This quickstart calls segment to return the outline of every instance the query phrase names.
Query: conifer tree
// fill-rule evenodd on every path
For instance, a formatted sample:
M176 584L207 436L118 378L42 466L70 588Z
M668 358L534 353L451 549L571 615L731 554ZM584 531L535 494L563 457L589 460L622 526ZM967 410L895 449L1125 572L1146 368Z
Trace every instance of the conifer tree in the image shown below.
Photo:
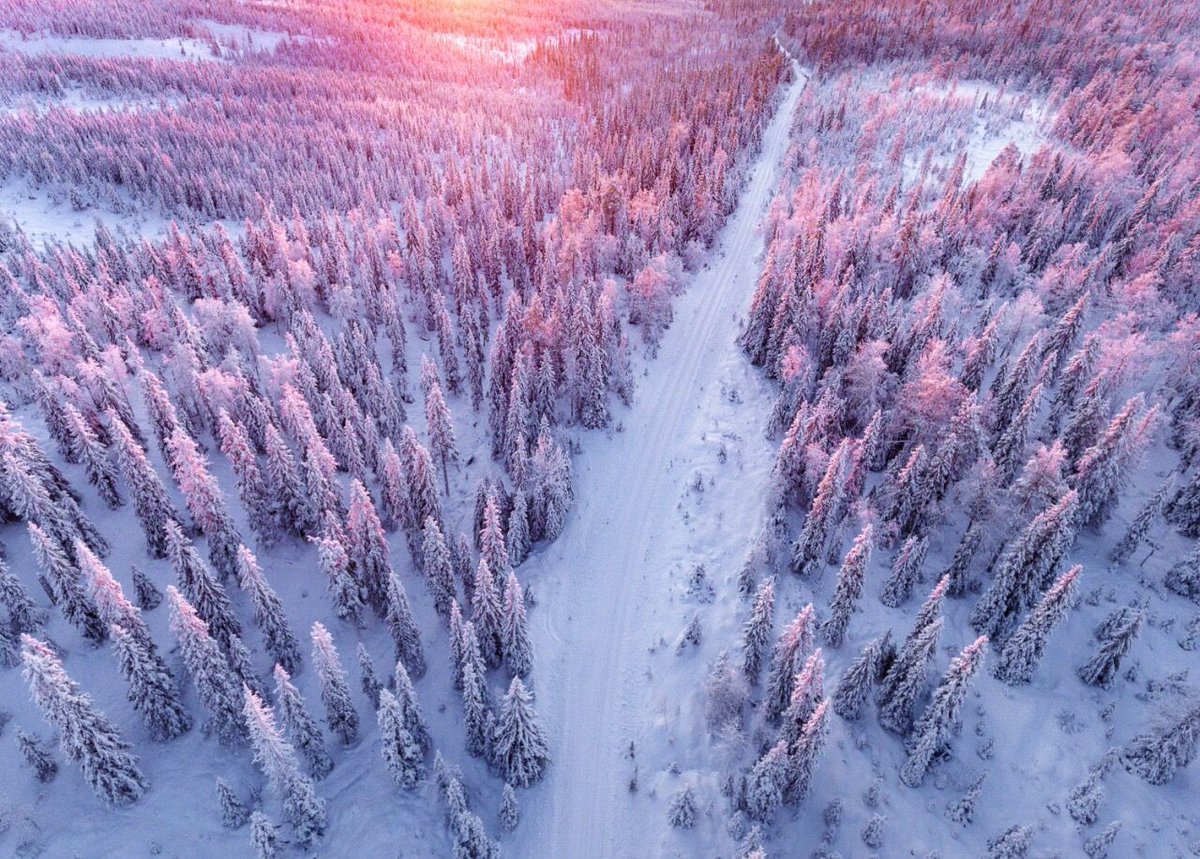
M444 617L448 617L450 606L456 596L452 556L437 521L430 517L425 520L422 548L422 568L433 599L435 610Z
M387 603L386 620L395 645L396 658L404 662L410 673L419 679L426 672L426 660L418 629L405 591L397 575L393 571L387 579Z
M511 785L506 783L503 789L501 805L498 814L501 827L505 832L513 832L519 824L520 818L520 811L516 794Z
M379 704L379 693L383 686L376 673L373 661L363 643L359 642L356 649L356 653L360 674L360 687L374 709L378 710Z
M890 607L897 608L909 598L913 587L919 577L920 569L924 562L928 546L928 538L913 535L906 539L893 562L891 574L880 596L881 603Z
M95 706L93 702L66 673L60 660L46 644L26 634L21 637L22 649L23 675L29 685L32 698L52 727L58 732L61 751L70 759L79 763L87 782L95 794L112 806L129 804L140 798L148 787L128 744L123 741L114 725Z
M1124 748L1120 759L1126 770L1154 785L1162 785L1172 780L1180 768L1187 767L1195 758L1200 747L1200 705L1192 700L1176 713L1164 716L1160 725L1136 737Z
M1020 825L1014 825L1000 835L988 841L985 859L1019 859L1026 856L1033 832L1031 827Z
M899 772L901 780L910 787L919 786L933 759L946 745L958 726L960 710L971 682L981 663L988 638L982 635L953 660L924 714L914 727L908 759Z
M15 635L34 632L45 620L43 614L36 606L29 592L21 582L10 570L4 560L0 557L0 603L7 608L9 630Z
M264 645L274 661L290 673L295 671L300 663L300 647L284 613L281 601L266 579L253 553L243 545L239 545L237 557L238 579L241 586L250 597L254 610L254 618L262 634Z
M274 667L275 698L282 726L289 739L304 759L309 773L315 779L322 779L333 770L333 762L327 751L323 735L310 714L300 691L291 681L290 675L282 665L278 664Z
M236 478L239 496L251 527L257 535L263 546L270 547L277 538L278 523L273 515L266 482L259 468L256 455L244 428L230 418L223 408L218 415L218 429L222 453L228 458Z
M83 463L89 481L96 489L101 498L110 509L117 509L124 503L116 488L117 471L104 446L77 408L72 403L65 403L62 408L66 419L71 449L75 456L75 461Z
M321 536L310 536L308 540L316 546L319 564L326 577L330 594L338 617L355 625L360 622L365 599L365 591L355 574L355 570L345 543L345 534L334 519L332 511L325 511Z
M151 611L161 605L163 597L161 592L147 575L135 565L131 567L131 576L134 582L138 606L144 611Z
M519 488L514 494L512 510L509 515L507 534L506 538L508 555L512 564L517 567L525 560L529 553L532 543L529 525L529 514L527 497L525 491Z
M1057 581L1043 596L1040 602L1004 645L994 673L997 678L1010 685L1017 685L1029 682L1041 659L1047 637L1053 628L1065 618L1076 589L1078 578L1082 571L1082 565L1075 565L1060 577Z
M967 791L960 799L953 802L948 806L946 812L949 819L961 826L965 826L972 822L976 805L982 791L982 787L986 774L978 776Z
M1088 777L1070 792L1067 802L1067 809L1072 818L1077 822L1084 825L1090 825L1095 822L1099 806L1104 797L1103 779L1108 772L1115 757L1114 749L1097 765L1089 769Z
M177 523L169 522L167 526L168 556L176 573L180 587L199 616L206 623L209 633L228 651L232 639L241 635L242 629L234 614L230 600L224 588L215 578Z
M265 427L265 481L274 503L274 512L280 527L297 536L315 533L319 523L314 499L310 498L302 483L292 450L278 429L271 423Z
M381 616L386 610L386 588L388 575L391 571L390 554L386 537L369 492L359 480L355 479L350 481L351 499L346 522L346 546L355 565L356 576L364 588L367 600Z
M829 702L827 698L816 706L795 743L790 750L786 782L783 798L786 804L795 804L801 802L806 796L811 785L813 772L828 735L828 712Z
M435 377L425 392L425 407L431 452L442 470L445 493L449 495L448 472L449 466L458 462L458 454L452 420L439 383Z
M1097 526L1107 520L1115 506L1118 494L1125 483L1137 443L1135 418L1143 409L1144 395L1138 394L1129 399L1092 446L1087 448L1080 456L1076 468L1074 485L1079 497L1078 517L1081 524Z
M1145 615L1139 611L1131 611L1123 614L1117 622L1110 624L1100 637L1100 643L1096 652L1077 672L1081 680L1090 685L1108 689L1115 679L1122 661L1140 630Z
M273 711L252 691L246 688L244 692L244 718L254 752L254 758L282 803L287 817L294 827L299 844L305 848L310 847L315 840L323 834L326 824L326 809L324 801L317 796L311 780L301 773L294 749L281 735L275 723Z
M1121 821L1113 821L1101 832L1085 841L1084 851L1090 859L1107 859L1112 845L1120 831L1122 825Z
M231 786L223 779L219 777L216 780L216 790L222 811L222 826L231 829L237 829L244 825L249 818L250 814Z
M1164 585L1168 590L1196 601L1200 602L1200 545L1191 551L1186 557L1172 566L1168 571L1164 579Z
M414 532L429 516L441 523L442 517L440 504L436 490L433 464L428 451L419 441L410 426L405 426L401 438L401 448L400 452L408 488L408 510L412 518L404 523L405 530Z
M690 786L683 786L672 798L668 808L668 822L674 829L690 829L695 827L698 813L693 790Z
M907 735L911 727L913 707L925 684L927 665L933 656L944 621L940 617L914 633L915 637L901 652L881 687L879 721L884 728L898 734Z
M153 738L162 741L173 739L191 729L192 721L179 698L179 693L174 679L156 653L146 649L142 641L119 624L114 622L110 628L121 672L129 687L128 698L143 718Z
M330 730L339 735L345 744L352 744L357 737L359 718L352 701L345 673L331 635L320 622L314 622L311 631L313 663L319 676L321 688L321 699L325 709L326 723Z
M957 547L950 564L942 574L948 579L947 593L952 596L961 596L966 594L971 563L982 541L984 534L983 520L972 518Z
M492 741L493 756L506 782L524 788L540 780L549 760L548 747L532 705L532 698L519 677L514 677L502 702Z
M1167 520L1176 526L1180 532L1189 537L1200 537L1200 471L1198 471L1184 488L1171 499L1165 510ZM1158 498L1157 493L1142 511L1148 511ZM1152 520L1158 514L1151 512L1146 514ZM1142 513L1134 523L1141 522ZM1132 534L1135 526L1131 524L1130 533ZM1167 481L1173 482L1174 476Z
M766 718L773 721L779 718L790 702L794 677L812 649L814 636L813 610L811 604L804 607L780 637L774 649L763 704Z
M411 790L424 778L425 772L422 751L406 727L403 714L395 696L385 688L380 693L380 703L377 715L378 720L382 755L389 771L398 785L406 790Z
M477 570L472 601L472 620L484 662L490 668L498 667L501 663L503 655L503 638L501 601L494 577L486 557L482 557Z
M787 745L784 740L780 740L756 761L747 779L744 797L744 804L747 815L755 821L770 822L783 802L784 790L787 784L789 765Z
M109 629L116 624L122 625L128 634L136 638L148 656L161 664L151 636L139 610L126 599L122 588L105 565L95 555L82 540L75 540L75 555L78 562L81 580L86 583L101 620Z
M260 811L254 811L250 816L250 823L251 845L255 851L256 859L276 859L280 854L280 847L277 827Z
M428 752L432 745L432 741L414 688L403 662L397 662L394 675L394 694L401 710L406 728L422 752Z
M813 572L822 555L833 517L840 502L842 471L848 448L848 441L843 440L830 459L818 487L801 533L793 547L791 558L791 568L793 572L805 576Z
M842 718L853 721L861 717L863 706L867 700L874 685L881 678L893 651L889 631L868 643L845 671L838 684L831 699L833 710Z
M490 728L492 720L491 708L482 659L478 647L473 624L468 622L464 629L463 661L461 670L463 687L464 718L468 752L476 757L489 755L491 744Z
M504 662L512 676L527 677L532 668L532 650L527 625L524 593L515 573L510 570L505 585L501 622L502 632Z
M27 521L27 528L32 544L35 559L50 585L50 592L66 619L81 632L86 639L97 645L106 639L106 628L95 602L85 592L78 572L72 565L61 545L37 524Z
M872 551L873 527L868 522L863 527L846 557L839 572L834 594L831 601L830 616L821 626L821 635L827 646L837 648L843 643L855 604L862 594L866 571L869 565ZM838 709L835 700L834 709Z
M1151 527L1163 510L1165 501L1175 486L1175 476L1171 475L1156 491L1140 509L1122 537L1110 552L1112 562L1120 564L1127 560L1145 539Z
M44 749L36 737L23 731L18 731L16 740L18 748L26 765L31 769L40 783L47 783L53 780L57 774L58 767L51 754Z
M508 553L504 532L501 525L500 501L494 491L489 491L484 500L482 526L479 531L479 542L481 559L487 563L493 575L501 580L505 579L512 566Z
M245 739L245 725L240 713L240 688L238 679L215 641L209 634L208 627L189 603L173 586L168 586L167 593L171 614L171 628L179 642L185 665L195 684L200 701L212 719L213 729L223 745L237 745Z
M743 673L752 685L757 684L759 673L771 641L774 613L774 579L764 579L758 588L751 614L743 629L742 643L743 657Z
M222 491L208 469L207 463L191 437L184 429L178 427L168 441L168 461L194 521L207 537L210 561L224 580L236 570L236 548L242 541L230 515Z
M803 667L794 680L791 700L783 715L780 735L791 748L799 738L809 718L824 698L824 677L825 665L822 652L818 647L808 658Z

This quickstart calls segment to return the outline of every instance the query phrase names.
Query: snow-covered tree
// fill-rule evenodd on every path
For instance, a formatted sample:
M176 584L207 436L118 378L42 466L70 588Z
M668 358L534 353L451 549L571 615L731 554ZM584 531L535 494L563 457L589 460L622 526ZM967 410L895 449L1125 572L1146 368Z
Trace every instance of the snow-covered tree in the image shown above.
M502 702L495 726L492 743L493 756L506 782L522 788L540 780L549 760L548 747L532 705L532 698L519 677L514 677Z
M386 592L387 606L385 618L395 646L396 658L404 662L410 673L419 679L426 671L426 660L418 629L405 591L397 575L393 572L388 575Z
M490 728L492 720L490 701L482 658L479 652L473 624L469 623L464 627L461 673L465 728L468 752L474 756L487 756L491 748Z
M254 610L254 618L262 633L264 645L274 661L290 673L295 671L300 663L300 646L287 620L280 599L268 582L253 553L242 544L237 551L238 580L242 588L250 597Z
M57 603L64 616L89 641L98 644L106 639L106 629L97 606L84 590L78 572L71 563L59 542L35 523L27 522L27 528L32 543L34 557L49 584L49 592Z
M746 812L751 819L764 822L768 822L772 820L778 808L782 805L789 772L789 764L787 744L781 739L759 758L748 775L745 788L744 803Z
M233 638L241 636L242 631L224 587L218 582L177 523L169 522L166 527L168 546L168 556L176 573L180 588L201 619L206 623L209 632L227 651Z
M148 576L135 565L131 569L131 576L134 582L137 604L143 611L151 611L161 605L163 598L162 593Z
M502 799L498 817L502 829L506 832L513 832L520 823L520 809L516 794L512 786L506 783L502 792Z
M831 699L833 709L840 717L853 721L861 717L862 708L876 682L880 679L890 660L893 650L890 630L869 642L852 662L840 679Z
M889 672L880 691L880 704L879 721L884 728L905 736L911 728L913 707L925 684L927 665L934 653L944 620L940 617L914 633L914 638L909 641L901 651Z
M425 776L422 750L406 727L404 715L396 697L385 688L380 693L380 703L377 714L382 755L389 771L398 785L407 790L413 789Z
M774 614L775 592L774 579L765 579L758 587L751 614L743 628L742 642L743 660L742 669L748 681L753 685L757 685L759 673L771 641Z
M802 609L781 635L775 646L763 701L764 713L769 720L776 720L790 703L793 680L814 645L814 631L813 608L810 603Z
M385 534L369 492L359 480L355 479L350 481L350 502L346 522L346 547L355 566L357 578L364 588L367 601L382 615L386 610L387 579L391 569L390 554Z
M1151 528L1163 510L1165 501L1173 490L1176 478L1172 474L1155 492L1142 507L1131 522L1124 534L1111 551L1110 557L1114 563L1122 563L1127 560L1145 539Z
M963 796L949 804L946 811L947 816L951 821L963 826L970 824L974 817L975 809L982 791L982 787L986 774L979 776L972 784Z
M248 821L250 814L245 805L237 795L233 788L222 778L218 777L216 781L216 790L222 813L222 826L231 829L238 829Z
M798 738L790 749L789 754L786 783L783 794L784 804L795 804L803 801L811 786L814 769L828 735L828 713L829 701L827 699L820 702L813 711Z
M298 842L305 849L324 833L327 817L325 803L316 793L312 781L300 771L294 748L281 735L276 725L273 712L254 692L246 688L244 692L244 716L254 753L254 758L282 803L287 817L294 827Z
M18 731L16 740L18 748L24 762L33 772L40 783L47 783L53 780L57 774L58 767L52 755L42 747L42 745L36 737L24 731Z
M179 643L186 667L194 682L200 701L212 719L213 728L222 744L237 745L245 739L245 728L241 713L240 683L215 640L210 636L208 627L192 606L172 585L166 590L171 614L171 628Z
M432 741L413 685L403 662L397 662L394 674L394 694L400 708L406 729L423 752L427 752L432 747Z
M913 738L908 759L899 772L901 780L910 787L919 786L935 755L941 752L957 729L960 710L971 682L981 663L988 638L982 635L953 660L920 720L915 725L912 734Z
M448 617L451 602L456 598L453 561L450 551L437 521L431 517L425 519L421 558L421 567L432 596L435 610L444 617Z
M1099 806L1104 798L1103 778L1107 775L1115 756L1115 750L1108 753L1100 763L1089 769L1088 778L1071 790L1066 804L1068 812L1075 821L1084 825L1090 825L1095 822Z
M275 698L283 730L304 759L310 775L319 780L332 772L333 763L327 751L323 735L310 714L300 691L291 681L290 675L281 663L274 667Z
M254 811L250 816L250 823L251 845L255 851L256 859L276 859L280 854L280 846L277 828L266 815L259 811Z
M672 796L668 809L668 822L675 829L690 829L695 827L697 821L698 811L693 790L690 786L684 786Z
M175 681L157 653L146 648L142 639L128 631L118 623L112 623L110 629L121 672L128 686L128 698L143 718L152 736L161 741L173 739L191 729L192 721L181 701Z
M1022 825L1014 825L998 836L988 841L985 859L1021 859L1026 856L1032 837L1033 831L1031 827Z
M1164 579L1164 584L1167 589L1175 593L1189 598L1200 603L1200 546L1197 546L1184 558L1172 566L1168 571Z
M914 535L906 539L893 562L890 575L881 593L880 599L883 604L895 608L903 604L910 596L914 585L918 581L928 548L928 538Z
M510 570L505 585L501 620L504 662L512 676L527 677L532 668L532 646L530 642L527 624L524 593L514 571Z
M32 698L50 725L58 732L60 749L70 759L79 763L85 778L94 793L110 805L126 805L139 799L147 788L147 782L139 768L137 759L110 720L96 708L92 700L67 674L60 660L45 643L26 634L21 637L23 670Z
M377 675L372 658L363 643L359 642L356 648L356 655L359 667L360 677L360 688L371 703L372 707L377 710L379 706L379 693L383 686Z
M1120 757L1125 769L1154 785L1162 785L1172 780L1179 769L1186 767L1195 759L1200 745L1200 705L1193 701L1186 704L1177 712L1163 716L1158 726L1136 737L1127 744Z
M115 413L109 412L108 418L112 439L112 444L120 470L132 493L135 511L145 536L148 549L152 557L159 558L166 556L167 540L165 526L168 521L177 521L179 516L153 466L148 459L145 452Z
M1128 611L1122 613L1115 622L1108 624L1100 637L1099 647L1090 659L1078 669L1078 675L1085 683L1103 688L1109 688L1115 679L1122 661L1138 634L1144 619L1144 614L1139 611Z
M873 536L873 526L867 522L863 527L840 568L830 607L830 616L821 626L821 635L827 646L837 648L843 642L855 604L862 594L866 572L871 559ZM838 709L835 700L833 709Z
M314 622L311 629L312 659L320 680L322 702L325 709L326 723L330 730L339 735L346 744L354 743L358 733L359 718L351 697L344 669L331 635L320 622Z
M1122 827L1121 821L1113 821L1101 832L1084 842L1084 851L1090 859L1107 859L1112 845L1120 831Z
M1082 571L1082 565L1075 565L1060 577L1045 594L1030 614L1005 643L994 673L997 678L1010 685L1029 683L1041 659L1047 638L1052 629L1065 618L1077 587L1077 581Z

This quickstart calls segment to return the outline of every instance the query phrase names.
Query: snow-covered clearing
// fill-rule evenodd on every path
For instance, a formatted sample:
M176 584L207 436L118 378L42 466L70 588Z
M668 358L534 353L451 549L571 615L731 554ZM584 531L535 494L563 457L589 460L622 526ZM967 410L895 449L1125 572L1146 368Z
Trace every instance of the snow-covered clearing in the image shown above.
M661 637L677 634L689 617L681 604L693 564L703 564L718 580L726 599L760 512L773 452L760 431L771 401L767 383L760 381L735 344L737 318L747 307L754 287L763 240L756 227L775 189L778 165L787 149L790 120L805 80L799 69L765 134L762 149L737 208L723 232L714 259L678 303L674 321L639 386L637 403L624 418L624 430L607 439L591 438L576 464L578 506L558 540L523 567L540 601L530 620L539 662L536 692L556 758L544 787L528 794L524 823L514 836L513 855L559 857L697 855L663 824L671 778L662 774L674 761L687 768L690 742L704 742L696 724L699 681L705 669L692 658L682 666ZM689 527L677 504L697 474L711 471L723 446L742 471L721 486L719 528L711 532ZM727 397L732 390L754 391L755 402L735 407ZM627 789L636 766L640 774L638 795ZM643 793L658 787L659 801L647 801Z
M188 60L218 60L212 45L196 39L183 37L163 39L151 38L126 39L36 35L25 35L12 29L0 31L0 47L31 55L56 54L71 54L101 58L183 59Z

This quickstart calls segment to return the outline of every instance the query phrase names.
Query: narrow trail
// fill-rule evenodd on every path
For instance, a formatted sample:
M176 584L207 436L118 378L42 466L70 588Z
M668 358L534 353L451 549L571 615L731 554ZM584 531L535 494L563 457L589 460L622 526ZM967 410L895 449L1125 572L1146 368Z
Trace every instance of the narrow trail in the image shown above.
M699 403L717 380L717 369L737 354L735 317L747 309L756 280L763 241L757 227L776 187L779 166L787 149L791 119L806 78L796 63L795 74L764 134L762 146L736 209L719 238L710 262L677 302L674 320L647 375L640 379L635 406L623 416L625 432L590 439L576 463L577 506L557 542L531 560L527 571L540 604L532 615L537 705L550 737L553 764L543 788L528 794L524 819L513 840L514 855L557 857L618 857L643 855L654 833L636 825L627 787L633 764L624 755L646 715L650 690L643 672L650 641L649 614L668 599L671 559L659 537L679 521L674 502L687 476L679 466L705 418Z

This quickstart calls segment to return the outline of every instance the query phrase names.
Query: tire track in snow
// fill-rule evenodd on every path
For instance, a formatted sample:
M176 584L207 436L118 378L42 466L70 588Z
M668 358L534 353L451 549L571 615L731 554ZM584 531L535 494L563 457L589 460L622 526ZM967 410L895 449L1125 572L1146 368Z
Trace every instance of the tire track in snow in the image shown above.
M701 396L726 358L737 352L733 319L747 308L756 281L763 242L757 228L773 192L804 75L794 62L795 75L763 136L762 146L739 203L722 233L710 262L678 301L674 320L639 387L636 404L624 417L626 431L608 438L592 437L575 465L578 504L557 541L530 561L527 573L535 584L540 604L533 616L537 702L550 738L553 763L543 787L527 793L525 819L512 841L513 855L558 857L641 856L656 833L630 825L628 783L633 764L624 754L647 714L648 687L641 674L654 626L647 621L669 596L671 558L655 557L658 528L674 526L675 503L686 476L674 467L699 432Z

